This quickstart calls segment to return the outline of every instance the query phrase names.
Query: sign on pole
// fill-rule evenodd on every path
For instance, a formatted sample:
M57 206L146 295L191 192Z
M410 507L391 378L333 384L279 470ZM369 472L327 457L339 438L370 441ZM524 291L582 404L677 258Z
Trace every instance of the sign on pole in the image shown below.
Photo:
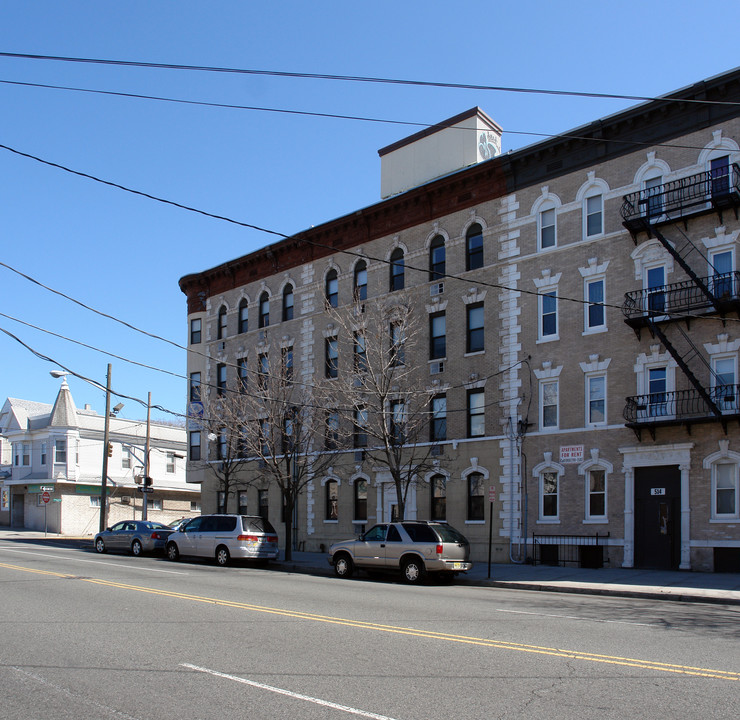
M50 502L51 498L50 494L48 491L44 491L41 496L41 498L44 504L48 504Z

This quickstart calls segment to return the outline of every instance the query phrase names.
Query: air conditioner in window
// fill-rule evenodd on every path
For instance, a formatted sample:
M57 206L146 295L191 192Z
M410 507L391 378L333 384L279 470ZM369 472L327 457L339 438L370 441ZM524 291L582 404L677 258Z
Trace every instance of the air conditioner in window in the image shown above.
M430 286L430 295L432 296L439 295L444 293L444 282L436 283Z
M121 496L121 504L126 505L130 505L131 501L131 500L130 496Z
M444 362L440 361L438 362L433 362L429 364L430 375L441 374L444 370Z

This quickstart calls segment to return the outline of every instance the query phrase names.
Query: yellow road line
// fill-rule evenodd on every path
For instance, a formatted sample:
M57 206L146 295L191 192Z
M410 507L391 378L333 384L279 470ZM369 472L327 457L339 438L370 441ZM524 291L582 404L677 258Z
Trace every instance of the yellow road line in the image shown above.
M436 640L559 657L570 659L701 677L736 681L740 681L740 672L719 670L625 657L590 653L571 650L445 633L427 630L390 625L293 610L288 610L185 593L151 588L95 578L78 578L83 582L119 589L134 591L158 596L209 604L298 619ZM0 563L3 568L67 579L77 577L73 575Z

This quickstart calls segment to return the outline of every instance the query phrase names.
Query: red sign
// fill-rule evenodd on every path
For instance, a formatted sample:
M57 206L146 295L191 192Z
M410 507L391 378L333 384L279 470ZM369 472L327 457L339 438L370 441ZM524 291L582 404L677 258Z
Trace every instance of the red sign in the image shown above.
M490 486L489 487L489 502L495 502L496 498L496 491L495 487L492 485Z
M50 501L51 497L49 492L48 491L44 491L41 496L43 503L48 504Z

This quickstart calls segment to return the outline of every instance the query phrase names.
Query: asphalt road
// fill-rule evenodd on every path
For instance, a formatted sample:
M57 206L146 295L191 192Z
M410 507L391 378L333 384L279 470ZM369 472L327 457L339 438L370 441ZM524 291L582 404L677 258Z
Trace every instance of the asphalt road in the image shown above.
M155 557L137 557L15 543L0 543L0 716L1 720L68 719L291 719L391 718L397 720L524 718L728 718L740 715L740 607L556 594L451 585L405 586L394 580L343 580L286 573L246 565L222 568L206 562L171 562Z

